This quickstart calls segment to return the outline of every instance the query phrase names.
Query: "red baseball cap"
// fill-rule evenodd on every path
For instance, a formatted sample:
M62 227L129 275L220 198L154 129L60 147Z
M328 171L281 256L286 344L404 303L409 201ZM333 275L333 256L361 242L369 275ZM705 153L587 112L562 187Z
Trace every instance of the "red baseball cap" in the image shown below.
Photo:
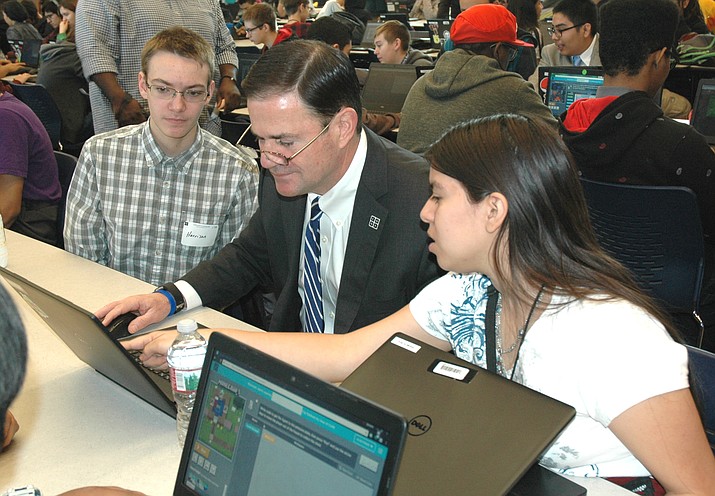
M459 14L453 23L450 32L450 36L455 45L479 43L496 43L500 42L520 46L534 46L517 38L517 25L515 16L504 6L496 4L479 4L471 7Z

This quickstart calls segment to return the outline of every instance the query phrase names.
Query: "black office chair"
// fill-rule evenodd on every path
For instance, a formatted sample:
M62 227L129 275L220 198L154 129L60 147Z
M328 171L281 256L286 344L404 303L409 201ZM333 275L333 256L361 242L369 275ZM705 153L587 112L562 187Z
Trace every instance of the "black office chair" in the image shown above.
M57 247L64 248L63 232L65 216L65 211L67 195L74 172L77 162L77 158L69 154L59 151L55 151L54 153L58 168L59 178L62 194L59 206L57 222L57 230L58 234L57 241Z
M691 346L687 346L688 352L691 390L698 406L709 443L712 450L715 454L715 354L708 351L697 348Z
M44 126L48 133L54 150L60 150L61 123L62 123L60 111L49 93L43 85L39 84L16 84L11 82L10 85L13 91L14 96L27 105L38 117Z
M595 233L603 248L633 272L640 285L653 296L663 302L667 311L674 315L691 314L698 328L697 346L702 346L704 327L698 313L704 266L704 245L701 223L695 194L689 188L662 186L642 186L606 183L581 179Z

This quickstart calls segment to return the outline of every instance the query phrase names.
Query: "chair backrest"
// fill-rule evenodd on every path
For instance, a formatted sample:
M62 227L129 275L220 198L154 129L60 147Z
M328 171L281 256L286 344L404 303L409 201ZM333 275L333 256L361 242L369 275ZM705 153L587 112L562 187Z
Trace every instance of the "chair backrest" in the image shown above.
M49 93L43 85L39 84L21 84L9 83L15 96L29 107L38 117L44 126L48 133L54 150L60 150L60 141L62 117L60 112L56 104Z
M708 440L712 450L715 454L715 354L705 350L690 346L686 346L688 350L690 378L691 390L699 408L702 419Z
M57 246L64 249L63 232L65 216L65 211L67 195L77 162L77 158L61 151L54 152L58 168L59 180L62 192L59 208L57 222L58 239Z
M664 186L641 186L605 183L581 179L595 233L603 248L634 273L637 280L651 295L663 301L671 312L697 312L703 276L704 244L701 223L695 194L689 188Z

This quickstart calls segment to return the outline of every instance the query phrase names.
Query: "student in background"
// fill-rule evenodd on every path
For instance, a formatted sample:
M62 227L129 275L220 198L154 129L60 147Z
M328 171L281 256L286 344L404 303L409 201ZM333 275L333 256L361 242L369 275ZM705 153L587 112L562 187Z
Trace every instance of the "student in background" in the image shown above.
M60 22L62 18L57 0L47 0L42 6L43 14L48 25L52 27L52 31L43 38L43 43L47 43L51 41L55 41L59 30Z
M409 14L409 18L426 19L437 19L438 11L439 0L416 0Z
M708 348L715 350L715 230L715 155L703 137L690 126L664 117L663 110L652 100L667 78L674 59L672 49L678 23L678 12L671 0L611 0L601 8L601 50L604 72L604 83L595 98L576 101L561 118L562 135L584 177L600 181L630 184L686 186L697 195L706 248L705 275L701 297L701 316L706 326L705 336ZM640 15L646 7L654 18Z
M395 20L390 20L379 25L375 32L374 42L375 48L375 54L381 63L392 64L431 65L435 62L431 58L422 52L410 47L411 39L409 32L406 26L400 22Z
M93 136L85 145L80 156L68 194L64 238L67 251L156 285L175 278L213 256L243 230L254 211L258 177L255 161L229 143L208 133L198 126L199 116L215 90L213 49L199 34L176 25L159 33L148 41L142 52L142 69L138 76L138 87L151 112L148 122Z
M54 245L58 240L57 225L58 204L61 194L57 166L49 136L44 126L32 110L12 95L3 91L4 86L0 84L0 148L2 155L0 162L0 211L5 227L17 232Z
M306 39L321 41L341 51L348 56L352 47L351 38L351 34L347 26L342 22L333 17L322 17L312 22L306 34ZM388 135L395 129L399 127L401 113L388 113L378 114L369 112L363 107L362 120L363 125L377 134L382 135Z
M549 30L553 43L543 47L541 54L540 66L600 66L601 62L599 54L598 18L597 7L591 0L561 0L553 7L553 18L552 25Z
M448 129L459 122L473 118L506 113L526 114L542 118L556 127L556 120L531 85L518 74L507 70L520 48L527 44L516 38L517 27L515 17L503 6L491 4L480 4L463 11L452 24L450 35L456 49L445 53L437 59L434 70L418 79L412 87L402 108L402 118L397 139L397 144L416 153L423 153Z
M264 53L273 46L292 37L292 33L289 29L283 30L279 33L276 29L276 17L274 9L270 4L265 3L261 3L252 6L247 9L243 17L244 25L246 36L251 42L257 45L263 45L262 52Z
M320 11L316 18L318 18L331 15L336 12L343 12L344 8L345 0L328 0L323 6Z
M42 37L33 24L34 20L29 15L27 11L19 1L15 0L7 0L0 8L2 10L4 20L8 26L6 34L7 39L10 40L42 39Z
M62 16L56 43L42 45L40 49L40 58L41 62L37 75L37 82L45 87L58 107L62 119L61 140L63 151L78 156L84 143L93 133L92 115L88 95L88 84L84 76L80 59L77 53L74 36L75 30L75 12L77 0L59 0L59 10ZM29 79L30 73L16 76L17 81L25 82Z
M485 368L487 360L487 338L497 343L494 359L498 374L575 407L577 415L540 459L540 464L565 475L606 478L625 486L644 486L650 495L683 494L703 496L715 494L715 458L709 446L688 383L687 350L671 337L671 326L653 301L641 292L629 272L601 249L593 232L578 175L565 146L554 129L541 120L515 115L499 115L457 124L425 154L431 164L430 179L432 195L420 212L431 239L430 249L443 269L452 271L426 287L403 309L378 323L342 336L242 332L235 330L219 330L331 382L340 382L397 330ZM154 332L127 342L127 348L144 350L140 358L148 365L166 367L165 355L176 333ZM488 300L496 302L494 330L485 327Z
M535 47L537 62L540 58L541 47L544 45L541 32L539 28L539 20L543 7L542 0L510 0L507 7L509 11L513 13L516 18L518 29L516 37L531 44Z

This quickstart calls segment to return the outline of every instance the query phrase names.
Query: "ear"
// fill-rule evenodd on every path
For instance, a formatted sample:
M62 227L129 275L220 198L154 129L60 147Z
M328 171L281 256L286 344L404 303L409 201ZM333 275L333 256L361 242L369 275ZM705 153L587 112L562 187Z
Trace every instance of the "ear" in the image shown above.
M338 112L334 118L335 122L339 130L339 141L338 146L341 148L345 147L351 141L355 135L358 123L358 118L357 113L353 108L345 107Z
M392 44L394 49L396 50L400 50L402 42L400 38L395 38L391 44Z
M208 87L208 97L207 101L209 101L213 95L215 91L216 87L215 81L212 79Z
M482 201L485 202L487 219L485 225L488 232L493 233L497 232L503 224L508 214L508 202L506 198L503 194L496 192L492 192Z
M664 63L665 63L664 59L666 53L668 49L664 47L659 50L655 52L652 54L653 58L653 62L654 68L658 68L659 64Z
M583 35L584 38L588 38L592 36L592 25L589 23L585 23L581 28Z
M149 90L147 86L147 80L146 75L142 72L140 71L138 75L138 85L139 91L141 95L144 99L148 99L148 96Z

